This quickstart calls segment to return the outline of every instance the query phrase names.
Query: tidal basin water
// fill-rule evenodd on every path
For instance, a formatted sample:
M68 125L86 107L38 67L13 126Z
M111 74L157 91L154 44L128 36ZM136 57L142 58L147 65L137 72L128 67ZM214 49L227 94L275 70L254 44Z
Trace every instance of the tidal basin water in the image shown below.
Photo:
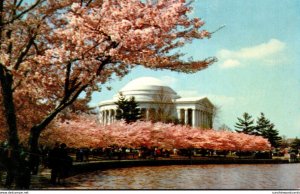
M183 165L151 167L138 167L111 169L78 175L67 179L68 185L67 189L300 189L300 163L295 164L272 164L230 165Z

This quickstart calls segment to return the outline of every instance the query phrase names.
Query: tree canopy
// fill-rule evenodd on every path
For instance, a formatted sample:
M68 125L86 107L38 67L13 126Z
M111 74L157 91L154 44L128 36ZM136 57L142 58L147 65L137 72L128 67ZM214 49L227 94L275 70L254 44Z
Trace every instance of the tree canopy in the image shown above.
M204 69L214 62L215 58L193 61L183 61L180 57L184 54L170 51L183 46L194 39L209 38L211 34L207 31L201 29L204 24L202 19L188 17L192 7L184 1L175 0L171 1L163 0L158 2L134 0L130 1L122 0L118 1L80 0L47 1L36 0L31 3L25 3L21 0L0 2L0 67L1 89L0 102L2 106L0 110L1 122L11 138L8 142L17 144L18 138L16 134L20 131L28 132L32 130L32 134L40 134L51 121L75 101L81 93L86 92L84 97L88 102L93 91L99 91L103 83L111 80L113 75L123 77L134 67L140 65L154 69L166 69L190 73Z
M0 122L8 141L9 147L13 150L18 150L20 135L29 140L31 152L36 152L38 147L38 138L55 117L59 116L78 99L79 95L84 92L83 99L89 101L93 91L99 91L103 83L111 80L114 75L120 78L127 74L131 69L139 65L154 69L165 69L182 72L192 73L206 68L215 61L215 57L193 61L184 61L180 58L184 55L174 50L195 39L209 38L212 34L202 28L204 24L203 19L191 17L187 14L192 10L191 4L183 0L144 1L140 0L112 0L108 1L96 0L35 0L28 2L21 0L0 1L0 88L1 92L0 99ZM12 157L18 162L18 156L13 153Z
M47 132L42 136L42 140L49 143L58 141L65 142L72 147L107 147L112 145L116 145L120 147L137 148L144 146L149 148L156 147L168 149L179 148L185 149L188 148L197 148L217 150L236 151L260 151L269 150L271 147L267 139L260 136L251 135L227 131L205 130L197 128L192 128L185 125L177 125L170 123L169 124L158 122L154 123L149 121L148 122L142 121L133 122L128 124L124 121L120 121L109 125L101 125L97 124L96 119L86 115L80 115L77 118L67 122L58 123L57 127L51 132ZM67 136L63 134L68 134Z
M168 1L164 0L159 2L134 0L130 1L83 1L70 0L58 1L49 1L37 0L27 4L21 1L1 1L0 36L1 48L0 57L1 89L2 93L0 97L2 106L0 110L2 126L7 130L10 137L14 136L11 141L18 142L18 130L33 131L38 134L63 110L74 102L78 97L80 93L85 92L85 98L89 100L92 92L100 90L101 84L111 79L112 75L123 76L132 68L139 65L155 69L168 69L176 71L193 72L203 69L214 62L215 58L208 58L204 60L184 62L180 58L183 54L176 53L170 54L170 51L183 46L188 42L194 39L200 39L210 37L210 33L205 30L200 30L204 24L203 20L196 18L191 18L187 16L192 7L183 1Z

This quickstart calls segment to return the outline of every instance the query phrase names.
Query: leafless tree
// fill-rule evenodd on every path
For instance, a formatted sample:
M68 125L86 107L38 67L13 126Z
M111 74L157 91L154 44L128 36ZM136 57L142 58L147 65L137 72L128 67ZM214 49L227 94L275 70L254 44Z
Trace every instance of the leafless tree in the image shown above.
M217 129L225 131L232 131L232 130L228 125L224 124L223 124Z
M220 116L221 110L221 106L217 105L214 105L212 111L212 117L213 127L215 128L220 122Z
M155 108L155 113L153 112L150 113L150 120L154 121L155 122L162 122L167 123L172 122L176 122L176 119L173 114L175 109L175 105L174 100L170 94L162 87L161 87L157 94L153 95L153 99L151 108L150 109L150 110L154 110Z

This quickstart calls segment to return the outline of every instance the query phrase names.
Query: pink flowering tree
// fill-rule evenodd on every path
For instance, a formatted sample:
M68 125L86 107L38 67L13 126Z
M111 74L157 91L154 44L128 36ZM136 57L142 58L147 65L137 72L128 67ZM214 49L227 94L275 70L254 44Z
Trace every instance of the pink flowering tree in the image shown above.
M127 125L124 121L117 122L110 125L100 125L94 119L87 116L79 116L77 119L57 124L56 132L50 132L48 136L42 136L49 141L55 141L59 140L66 143L71 146L78 147L107 147L112 145L116 145L120 147L126 147L133 148L146 147L151 148L155 147L169 149L177 148L180 149L189 149L194 148L215 150L224 151L258 151L269 150L271 147L267 139L257 136L225 131L205 130L196 128L192 128L188 126L138 121ZM67 136L62 134L69 134Z
M106 132L103 127L99 127L99 123L96 121L95 117L88 116L84 114L80 116L75 116L70 120L60 121L56 121L54 125L42 134L40 141L44 144L50 144L54 145L55 142L61 142L65 143L70 147L105 147L109 144L110 140L109 140Z
M4 131L10 147L14 150L18 149L20 133L24 134L28 138L31 152L36 152L38 147L38 141L41 134L57 116L64 115L64 111L77 100L80 94L88 101L93 91L98 91L104 83L111 79L113 74L120 78L128 73L131 68L140 65L154 69L165 69L190 73L204 69L214 62L214 57L196 61L181 61L182 53L175 52L174 49L178 48L195 39L209 38L211 34L202 28L205 22L198 18L191 18L188 14L191 9L190 4L183 0L162 0L158 1L126 0L63 0L59 1L51 0L36 0L28 2L21 0L0 1L0 102L1 106L0 113L1 127ZM18 156L13 154L14 161L18 162Z

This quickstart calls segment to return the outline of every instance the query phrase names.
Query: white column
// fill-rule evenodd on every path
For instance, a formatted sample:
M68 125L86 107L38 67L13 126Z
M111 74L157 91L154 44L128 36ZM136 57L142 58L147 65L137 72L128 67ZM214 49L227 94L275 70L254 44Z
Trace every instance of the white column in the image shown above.
M209 114L210 113L206 112L207 122L207 128L209 128Z
M210 126L212 125L211 120L211 116L209 112L208 114L208 118L209 128L213 128Z
M112 109L112 114L113 112L112 117L112 123L116 122L115 121L115 114L116 114L114 109Z
M104 124L104 111L101 111L101 123Z
M111 125L112 121L112 110L110 108L109 112L110 116L109 117L109 122Z
M199 110L196 110L196 127L199 127Z
M206 115L204 110L203 112L203 125L205 129L206 127Z
M114 111L115 110L111 109L111 123L115 122L114 121Z
M106 124L109 124L109 110L106 110Z
M148 122L149 118L149 108L147 108L146 111L146 119Z
M197 118L198 111L199 110L195 109L195 126L193 127L197 127L198 125L197 126L198 118L197 120L198 116Z
M177 109L177 116L179 122L181 118L181 109Z
M202 116L201 112L203 111L199 110L199 124L198 124L201 129L202 127L202 121L201 118L202 120Z
M192 127L196 127L196 109L192 109Z
M111 124L111 110L108 110L108 124Z
M114 110L114 121L115 123L117 119L116 118L117 114L117 110Z
M208 116L206 111L205 114L205 127L208 128Z
M103 124L106 125L106 110L104 110L103 113Z
M100 111L99 113L99 117L98 118L101 125L102 122L102 112Z
M202 110L201 113L201 127L204 128L204 114Z
M208 113L206 111L206 127L209 128Z
M210 128L214 128L213 127L212 114L210 112L209 114L209 118Z
M185 116L185 120L184 122L187 126L188 122L188 109L184 109Z

